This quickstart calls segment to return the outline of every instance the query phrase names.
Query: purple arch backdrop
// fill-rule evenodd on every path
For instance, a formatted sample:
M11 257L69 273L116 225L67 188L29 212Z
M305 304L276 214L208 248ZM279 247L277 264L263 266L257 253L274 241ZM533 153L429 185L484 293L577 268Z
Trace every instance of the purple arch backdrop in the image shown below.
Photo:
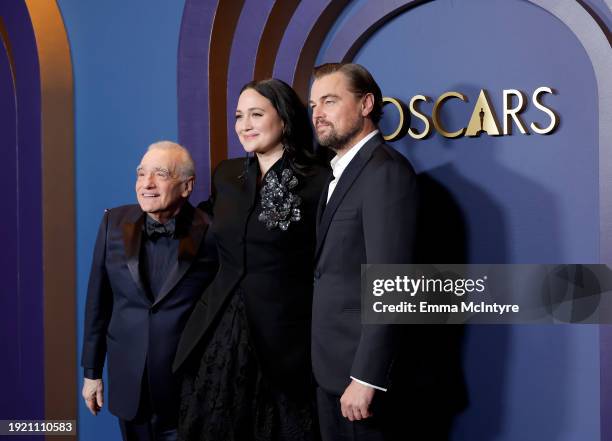
M0 274L2 281L0 300L0 326L3 361L0 367L0 419L73 419L77 416L75 402L64 397L75 395L74 296L74 232L72 122L72 88L71 63L65 31L56 3L17 0L0 3L0 111L3 162L6 166L0 180L5 193L5 211L0 236L4 248L0 258ZM30 440L41 437L26 435Z
M253 50L259 47L265 26L278 2L246 0L242 5L227 54L229 67L226 78L219 78L210 63L209 53L215 44L215 22L218 10L203 0L187 0L181 33L181 52L184 56L179 56L179 111L180 141L205 159L199 162L198 174L205 177L204 182L208 181L210 169L216 163L208 159L215 156L210 149L225 149L225 154L230 157L240 155L241 150L236 141L231 124L224 124L220 127L210 124L211 113L217 109L214 103L205 98L213 78L215 87L225 88L226 101L221 104L228 121L232 119L233 109L240 85L254 77L260 52ZM294 85L298 91L304 92L304 72L310 72L315 62L312 52L315 47L320 61L352 60L367 41L394 18L428 1L362 1L352 2L316 0L311 2L299 2L288 21L283 23L285 27L277 50L273 68L273 75ZM611 409L604 390L610 390L611 382L609 364L605 361L612 359L607 343L611 339L609 331L602 328L601 348L602 378L601 389L602 440L612 436L604 421ZM587 12L593 13L606 7L597 0L581 4ZM210 145L216 131L221 131L229 143L223 146ZM609 16L603 18L595 17L589 26L601 32L601 23L608 21ZM323 42L332 24L334 26L331 41ZM206 197L208 190L208 186L198 188L201 197ZM533 3L545 7L545 2L520 2L529 5ZM600 231L601 236L610 235L609 231ZM496 344L494 338L488 343ZM600 200L605 204L605 195Z
M232 44L228 73L227 86L227 121L232 121L234 117L234 110L232 106L238 99L240 87L253 79L255 70L257 50L265 25L274 4L272 0L247 1L242 9ZM227 127L228 147L228 157L234 157L242 155L243 151L234 132L233 125L228 123Z
M2 344L3 361L0 376L2 394L0 400L0 412L2 419L19 418L44 419L44 399L35 399L44 388L43 285L42 250L42 176L34 171L41 169L41 151L40 147L41 129L41 108L39 64L34 33L27 6L21 2L1 2L0 7L0 17L4 26L2 59L2 93L8 99L0 101L3 122L9 135L2 152L8 172L3 178L9 201L7 217L3 222L1 238L9 253L4 253L1 267L3 284L0 299L0 321L3 333Z

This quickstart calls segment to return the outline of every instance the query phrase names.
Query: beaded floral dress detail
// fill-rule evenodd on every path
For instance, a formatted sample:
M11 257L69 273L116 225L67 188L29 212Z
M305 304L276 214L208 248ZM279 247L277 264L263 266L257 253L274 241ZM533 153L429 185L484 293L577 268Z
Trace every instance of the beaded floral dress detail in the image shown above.
M298 185L298 179L289 168L282 170L280 181L275 171L271 170L266 174L261 192L261 204L263 209L258 218L259 221L263 222L268 230L279 228L283 231L287 230L291 222L298 222L301 218L301 212L299 207L301 203L301 198L290 191Z

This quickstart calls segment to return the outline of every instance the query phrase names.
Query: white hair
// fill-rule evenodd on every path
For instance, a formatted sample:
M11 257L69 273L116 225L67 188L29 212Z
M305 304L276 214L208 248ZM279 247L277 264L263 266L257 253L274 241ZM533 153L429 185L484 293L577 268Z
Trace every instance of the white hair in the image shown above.
M182 158L178 166L180 175L184 179L195 177L195 163L189 151L184 147L172 141L162 140L152 144L148 147L147 152L154 150L174 151L180 153Z

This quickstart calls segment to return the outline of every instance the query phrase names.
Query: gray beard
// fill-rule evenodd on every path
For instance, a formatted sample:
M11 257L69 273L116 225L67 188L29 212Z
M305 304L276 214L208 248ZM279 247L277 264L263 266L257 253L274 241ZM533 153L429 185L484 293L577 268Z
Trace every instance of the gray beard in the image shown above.
M341 150L348 146L349 144L354 138L363 128L363 121L361 125L358 124L352 127L346 134L340 135L333 129L329 135L324 139L322 139L317 136L317 139L320 145L335 151Z

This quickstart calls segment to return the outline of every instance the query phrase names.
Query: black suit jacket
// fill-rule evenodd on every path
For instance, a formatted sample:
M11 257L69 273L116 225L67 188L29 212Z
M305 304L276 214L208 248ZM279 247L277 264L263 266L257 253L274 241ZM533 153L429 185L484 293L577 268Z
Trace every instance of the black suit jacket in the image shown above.
M327 168L315 165L308 176L297 175L299 183L292 192L301 198L301 220L291 223L286 232L277 228L269 230L257 219L261 209L257 195L258 162L252 158L245 173L244 159L234 159L221 162L214 173L210 207L213 215L212 233L219 252L220 269L217 275L196 306L186 326L177 351L173 369L179 370L192 355L198 364L201 351L196 349L200 343L205 343L230 296L238 289L242 290L251 335L261 367L271 383L289 393L295 388L308 387L311 379L310 362L310 323L312 303L313 275L312 263L315 245L316 214L318 202L328 172ZM281 159L271 169L280 175L284 166Z
M350 376L383 388L390 387L393 362L400 342L398 328L390 325L361 325L360 294L361 264L374 263L411 263L414 243L417 199L415 172L406 158L384 143L380 135L375 135L361 149L344 170L329 201L326 205L327 193L322 194L317 235L312 334L312 358L314 375L320 387L330 393L341 395L350 382Z
M82 358L82 367L101 372L106 355L108 359L109 410L122 419L130 420L137 414L145 365L153 408L157 413L172 415L178 413L178 384L170 369L179 337L189 314L216 271L216 258L214 248L206 245L204 238L209 224L204 213L186 203L180 214L188 228L188 232L180 238L178 258L156 300L152 301L142 280L139 265L145 215L138 205L122 206L105 211L99 230L94 251L86 304Z

